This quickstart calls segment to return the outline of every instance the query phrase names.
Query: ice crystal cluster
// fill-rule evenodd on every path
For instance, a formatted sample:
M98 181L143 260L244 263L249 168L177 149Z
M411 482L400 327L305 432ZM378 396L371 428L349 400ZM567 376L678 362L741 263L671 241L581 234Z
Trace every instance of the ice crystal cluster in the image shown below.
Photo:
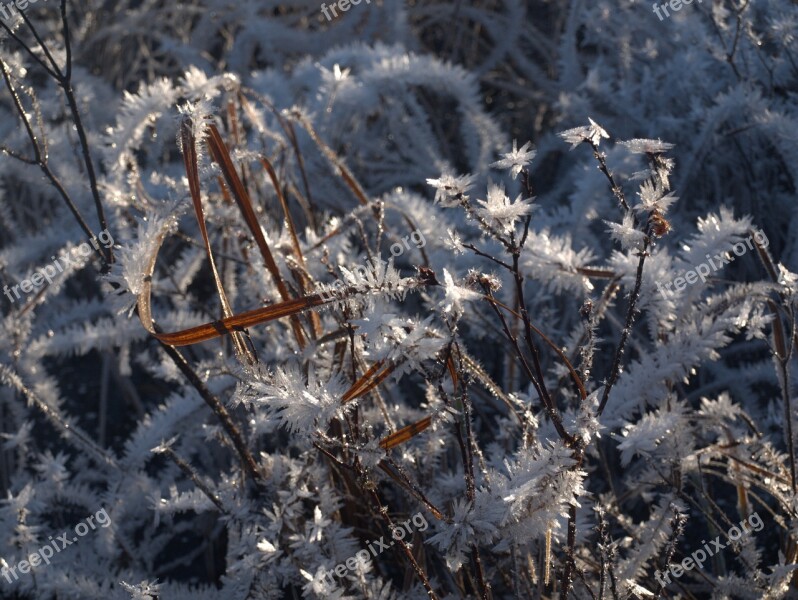
M664 21L636 0L363 1L328 21L315 0L35 2L0 22L0 597L25 599L246 599L797 598L798 524L796 357L798 353L798 109L798 11L791 0L698 0ZM766 527L731 541L702 568L680 567L696 550L756 512ZM79 524L102 509L111 522L80 534ZM42 562L46 545L81 534Z

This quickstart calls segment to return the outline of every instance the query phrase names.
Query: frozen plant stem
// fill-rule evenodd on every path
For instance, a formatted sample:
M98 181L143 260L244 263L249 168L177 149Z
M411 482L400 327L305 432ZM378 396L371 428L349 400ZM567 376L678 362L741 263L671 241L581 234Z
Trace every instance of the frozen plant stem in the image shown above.
M411 492L415 499L423 503L435 517L452 525L452 520L446 517L440 509L429 500L419 486L414 483L401 465L397 463L389 456L379 462L379 467L394 480L398 478L407 489Z
M594 142L590 141L591 146L595 157L599 164L599 169L609 181L612 193L618 200L625 211L628 212L630 209L620 186L615 181L606 163L605 156L599 149L598 145Z
M9 149L2 147L3 152L26 164L38 166L59 194L85 234L91 239L96 239L96 236L84 219L61 182L51 169L48 163L46 153L38 140L23 106L16 88L11 78L7 63L0 57L0 70L7 88L11 96L15 109L20 116L33 149L34 157L30 158L24 157ZM103 261L107 263L107 258L99 248L95 250ZM4 25L0 20L0 25Z
M777 374L785 410L786 439L790 463L790 474L791 488L794 494L797 488L796 478L794 438L791 399L789 391L790 387L789 362L791 355L792 345L788 345L784 327L778 308L772 300L767 301L774 315L773 324L773 336L775 348L772 353L778 370ZM791 312L791 307L787 307Z
M463 417L466 433L466 444L464 444L460 424L456 423L458 439L465 463L464 474L466 479L467 493L472 506L476 498L476 483L474 469L473 449L476 444L471 426L471 402L468 394L465 375L462 369L462 362L460 358L459 347L455 344L458 354L458 379L461 389L461 401L463 408ZM473 560L476 568L476 573L482 599L490 600L491 596L489 586L486 582L477 543L472 543Z
M505 335L512 344L520 362L537 393L546 413L551 420L558 434L568 446L573 446L575 440L564 428L560 414L546 386L538 349L532 338L533 327L526 307L523 286L524 278L520 271L519 260L528 236L532 216L527 216L524 221L524 229L520 241L516 244L515 233L511 234L510 240L506 240L479 215L473 209L465 196L459 193L458 198L461 205L470 217L478 221L482 227L501 243L512 257L512 265L482 252L472 245L465 245L477 255L488 259L509 271L514 279L516 295L516 303L519 308L519 316L524 326L524 340L532 360L534 372L530 367L518 342L517 338L511 331L504 317L498 309L498 303L487 285L482 285L485 294L502 325ZM528 172L525 168L521 173L527 195L532 193Z
M58 430L66 441L76 440L72 443L75 448L79 448L88 454L92 455L99 465L107 465L119 471L122 470L111 454L101 447L76 425L65 418L59 409L51 406L41 398L23 382L19 375L5 365L0 364L0 384L8 385L15 389L24 396L30 404L37 407L54 427Z
M502 244L509 253L513 253L515 249L512 243L507 240L479 214L475 211L468 200L468 198L462 194L458 194L458 198L462 207L468 216L478 222L483 229L491 234L491 236Z
M656 213L651 213L645 226L645 234L642 248L639 253L639 258L636 271L635 282L630 298L625 321L608 380L604 388L597 412L597 417L601 416L609 399L610 393L619 376L625 347L633 325L637 301L639 300L643 271L645 262L654 232ZM592 143L594 154L600 164L600 168L607 178L614 194L628 214L632 213L622 191L607 168L602 154L598 152L597 144ZM663 190L668 187L658 174L653 155L649 155L652 173L651 181Z
M561 417L552 398L547 389L537 346L533 343L531 322L526 307L523 284L523 276L520 271L519 264L520 255L527 238L531 219L526 218L524 230L520 243L516 246L514 236L511 241L512 249L512 272L515 282L517 301L524 326L524 337L531 356L539 384L538 393L557 432L568 446L574 446L574 439L564 428Z
M786 432L786 443L788 448L790 464L791 488L794 494L798 488L798 481L796 476L795 455L795 444L793 435L793 412L791 407L789 365L793 350L798 348L798 332L796 328L796 315L789 297L782 295L782 308L789 316L788 323L790 331L790 339L788 339L779 310L779 306L772 300L766 301L773 315L773 338L775 347L772 351L777 368L777 375L784 405ZM779 272L766 248L754 237L758 256L772 281L776 284L779 282Z
M681 536L683 532L686 519L672 505L673 517L670 523L672 533L669 537L664 559L663 563L666 567L670 563L675 553L678 540ZM659 600L665 588L662 583L658 582L658 588L654 600Z
M82 155L101 230L107 230L108 226L99 192L96 175L85 130L72 84L72 52L68 20L66 14L66 0L61 0L60 9L66 56L65 69L61 69L24 11L18 11L47 59L47 63L34 53L31 47L15 34L6 23L0 20L0 25L56 82L63 90L72 119L78 135ZM34 148L35 158L30 164L38 164L64 199L81 226L90 238L95 237L60 184L46 165L47 157L41 150L11 83L6 64L2 60L3 73L6 84L14 99L15 106L21 117ZM100 253L107 271L114 260L113 251L110 247L96 250Z
M415 572L421 581L431 600L438 600L438 597L432 587L425 572L416 560L409 546L405 543L403 539L396 539L396 541L404 553L407 557ZM378 509L379 514L383 517L392 532L395 527L394 523L388 514L387 507L383 507L378 494L372 486L367 485L363 487L371 497ZM356 462L356 468L359 480L363 481L367 481L367 475Z
M247 473L258 488L263 488L263 480L256 463L246 444L240 431L233 422L228 412L219 399L214 396L191 367L179 351L174 346L161 342L161 346L174 363L197 391L206 403L213 411L228 434L241 460L243 469Z
M619 343L616 349L615 355L609 378L605 386L597 412L597 416L601 416L607 404L612 388L617 381L619 375L625 347L629 337L634 320L634 315L642 284L642 277L645 260L648 255L647 251L650 243L650 230L649 230L644 241L643 248L640 253L636 273L635 284L631 294L624 325Z
M537 391L540 398L548 415L552 418L552 413L549 412L548 407L543 399L543 393L535 375L532 371L518 343L517 337L511 332L504 316L498 309L498 303L493 296L491 290L486 287L482 288L501 324L505 335L511 343L528 378ZM554 418L551 419L554 423Z
M631 293L624 326L615 354L609 377L605 385L597 411L597 418L601 416L608 402L610 393L619 376L625 348L633 325L637 302L640 295L643 271L653 233L655 213L651 213L645 227L645 234L642 248L639 253L634 287ZM572 585L573 573L576 568L574 556L576 544L576 508L572 505L569 510L565 564L563 571L560 599L567 600ZM608 180L612 191L627 214L631 214L630 208L619 185L615 181L608 168L603 154L599 152L598 146L594 141L590 141L594 156L598 160L600 169ZM576 441L574 450L575 468L580 468L584 458L585 446L581 439ZM652 175L652 184L655 177L659 179L659 187L664 190L666 186L659 175ZM656 174L657 170L652 163L652 172ZM653 163L654 157L649 154L649 159Z
M220 500L200 478L199 476L189 464L175 453L168 445L163 451L180 469L205 495L219 510L223 514L230 514L225 509Z

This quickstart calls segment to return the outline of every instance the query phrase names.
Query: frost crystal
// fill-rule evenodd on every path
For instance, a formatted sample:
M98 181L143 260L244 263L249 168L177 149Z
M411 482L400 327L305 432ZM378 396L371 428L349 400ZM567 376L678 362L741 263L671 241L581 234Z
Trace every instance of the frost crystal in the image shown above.
M522 199L521 194L512 202L506 194L504 184L488 183L487 200L478 200L478 204L482 206L475 211L490 224L504 233L509 234L513 232L516 221L521 217L531 214L535 207L532 204L532 199Z
M436 188L435 201L446 207L450 207L457 206L460 202L461 197L466 195L472 187L476 176L468 175L456 177L452 175L446 174L437 179L427 179L427 184Z
M596 146L600 144L601 138L609 138L609 134L600 126L591 119L589 119L591 125L573 128L557 134L567 142L571 144L571 151L580 144L584 142L588 142Z
M627 141L619 142L628 148L630 152L637 154L660 154L672 149L675 145L663 142L661 140L641 139L633 139Z
M23 599L195 600L540 598L789 598L795 595L798 320L798 209L797 15L793 0L687 2L679 15L635 2L350 2L314 2L84 0L12 11L12 0L0 0L0 500L0 596ZM730 522L759 515L763 524L715 559L665 582L657 571L693 558ZM58 538L68 544L43 560Z
M513 148L512 152L504 154L504 158L489 165L494 168L505 169L509 169L514 180L522 169L534 159L536 152L534 149L530 150L531 142L528 142L518 149L516 140L513 140Z

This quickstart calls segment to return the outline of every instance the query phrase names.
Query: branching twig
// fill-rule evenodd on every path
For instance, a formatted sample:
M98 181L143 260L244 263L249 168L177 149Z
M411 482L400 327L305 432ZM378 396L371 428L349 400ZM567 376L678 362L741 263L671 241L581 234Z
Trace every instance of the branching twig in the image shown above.
M72 83L72 55L70 34L66 10L66 0L60 0L60 9L66 56L66 63L63 70L57 63L35 27L23 10L19 10L21 16L47 60L47 63L0 19L0 25L20 46L28 55L48 73L63 90L73 123L78 135L82 155L101 230L106 231L108 227L99 191L97 179L86 132L81 117ZM90 239L96 239L57 179L47 165L47 155L41 149L19 100L18 96L11 82L6 64L0 59L6 84L12 96L16 109L20 116L33 146L35 157L34 161L42 170L64 199L83 230L87 233ZM102 257L106 271L115 260L111 247L94 248Z
M39 141L36 136L12 79L6 62L0 57L0 70L7 88L10 93L16 111L22 121L24 128L29 139L34 153L34 158L30 159L4 149L9 155L27 164L37 165L59 194L85 234L91 239L96 239L96 236L89 226L59 179L49 166L46 155L43 151ZM94 249L106 265L107 258L99 247Z

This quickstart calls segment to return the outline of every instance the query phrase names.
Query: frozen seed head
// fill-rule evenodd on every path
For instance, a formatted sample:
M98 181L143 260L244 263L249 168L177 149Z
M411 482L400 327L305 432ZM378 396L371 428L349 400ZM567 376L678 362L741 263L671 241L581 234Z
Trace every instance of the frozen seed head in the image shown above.
M492 292L498 291L501 287L501 281L497 276L492 274L482 273L476 270L472 269L468 273L465 279L466 284L470 287L479 287L486 288Z
M653 212L650 218L652 231L655 236L660 237L664 236L671 230L671 226L669 222L658 212Z

